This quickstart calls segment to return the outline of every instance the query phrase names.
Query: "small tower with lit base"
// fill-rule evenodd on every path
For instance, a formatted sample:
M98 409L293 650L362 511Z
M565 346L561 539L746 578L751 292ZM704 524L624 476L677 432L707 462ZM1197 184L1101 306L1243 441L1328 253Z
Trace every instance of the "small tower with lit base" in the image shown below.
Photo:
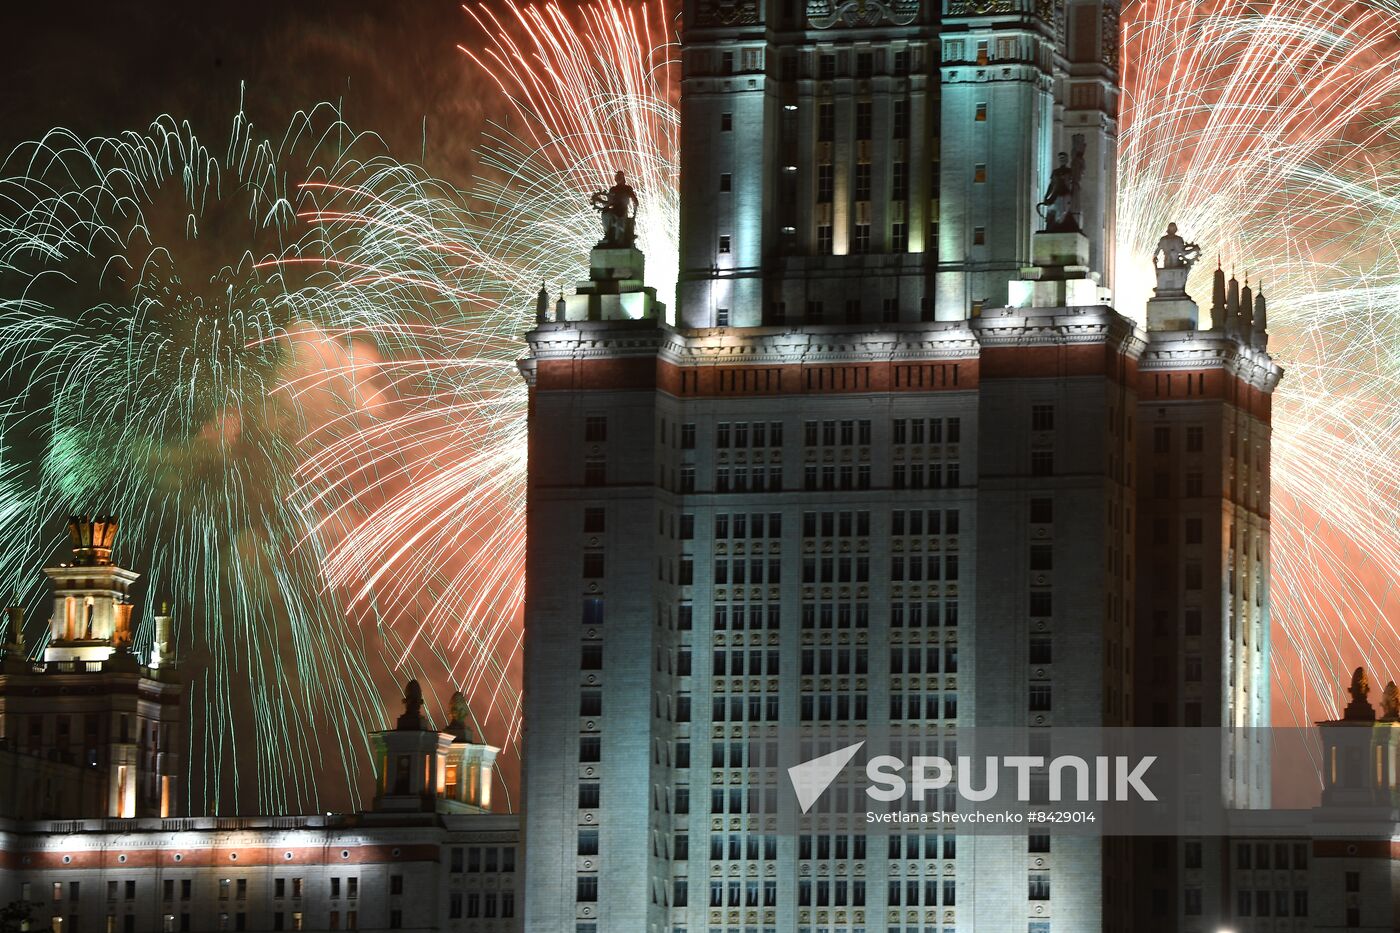
M119 522L113 517L72 517L68 522L72 560L43 569L53 588L53 605L41 660L32 660L25 640L23 611L10 608L4 665L0 672L0 729L8 749L45 760L26 787L17 787L13 807L33 817L61 812L67 816L122 818L175 815L183 811L179 791L183 715L182 691L170 649L171 619L164 609L156 618L156 632L149 654L136 651L131 588L140 575L115 564L111 554Z
M433 729L423 709L423 693L416 679L405 684L404 713L398 717L396 728L373 733L370 737L377 775L374 810L379 812L476 813L489 812L493 765L499 749L474 742L466 724L467 706L462 694L454 693L450 709L453 719L441 732Z

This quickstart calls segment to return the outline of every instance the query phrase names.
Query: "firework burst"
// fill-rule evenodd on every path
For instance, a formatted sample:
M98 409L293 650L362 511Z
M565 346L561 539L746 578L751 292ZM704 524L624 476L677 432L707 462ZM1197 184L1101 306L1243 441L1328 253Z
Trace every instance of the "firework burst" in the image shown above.
M306 496L291 478L308 444L333 443L338 426L375 393L380 350L416 342L409 308L373 300L373 291L322 287L342 274L299 259L324 253L335 232L297 219L314 205L317 187L288 188L287 175L328 184L374 177L388 164L371 139L352 134L330 107L299 115L280 137L261 137L240 114L220 150L207 147L189 124L161 117L145 132L85 140L61 129L13 151L0 170L0 377L10 390L4 416L6 439L36 467L22 472L7 461L0 519L0 579L17 600L37 609L45 596L36 569L55 555L60 518L75 509L122 516L121 557L153 580L140 639L149 641L151 608L159 599L172 602L198 728L191 736L191 808L315 809L322 794L354 800L365 759L363 735L381 723L380 634L353 624L321 571L329 541L321 517L342 507ZM293 394L287 385L318 373L315 387ZM346 785L333 788L323 777L332 761Z
M1400 434L1397 374L1400 322L1391 309L1400 287L1400 198L1400 133L1394 101L1400 98L1400 10L1387 3L1327 3L1293 0L1244 5L1221 2L1194 4L1141 0L1124 11L1124 128L1120 157L1119 258L1115 285L1120 311L1137 315L1149 293L1152 245L1170 220L1269 295L1271 350L1287 371L1275 398L1272 473L1272 603L1276 722L1298 725L1337 714L1337 687L1357 663L1394 677L1400 648L1394 588L1400 577ZM1209 295L1211 263L1203 263L1192 282L1195 295Z

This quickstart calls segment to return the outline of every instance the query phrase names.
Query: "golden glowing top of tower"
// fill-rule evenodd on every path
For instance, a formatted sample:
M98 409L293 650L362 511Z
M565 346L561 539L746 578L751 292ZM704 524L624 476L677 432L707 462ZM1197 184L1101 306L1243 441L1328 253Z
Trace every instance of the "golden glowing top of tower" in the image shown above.
M74 566L108 566L112 564L111 556L113 544L118 526L118 520L113 516L70 516L67 525L72 546Z

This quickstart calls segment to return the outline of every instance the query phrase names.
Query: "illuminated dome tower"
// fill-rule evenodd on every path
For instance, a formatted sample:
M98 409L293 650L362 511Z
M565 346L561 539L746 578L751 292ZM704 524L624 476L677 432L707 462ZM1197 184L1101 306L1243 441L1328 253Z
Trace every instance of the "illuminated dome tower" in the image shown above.
M138 654L134 648L133 607L128 595L139 574L113 564L112 549L118 525L113 517L72 517L68 521L72 560L44 569L53 587L53 606L42 660L31 661L26 646L21 609L10 609L4 667L0 675L0 732L7 750L44 759L45 767L27 770L26 784L14 788L9 805L23 816L49 815L123 818L179 814L180 746L183 716L180 685L170 652L171 620L166 611L156 615L154 639L148 654Z

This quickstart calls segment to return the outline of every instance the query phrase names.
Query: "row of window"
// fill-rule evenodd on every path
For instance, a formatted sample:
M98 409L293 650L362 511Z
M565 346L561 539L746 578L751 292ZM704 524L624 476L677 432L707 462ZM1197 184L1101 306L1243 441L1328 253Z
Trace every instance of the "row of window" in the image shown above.
M894 510L891 514L891 536L956 535L960 533L960 515L957 509L942 510L934 509L916 509L912 510Z
M716 540L751 538L779 538L782 534L782 513L737 513L733 514L719 513L714 516L714 536Z
M1236 892L1235 915L1242 918L1255 917L1263 918L1274 917L1308 917L1308 890L1278 891L1242 889Z
M958 416L945 419L937 418L895 419L892 424L892 442L897 445L914 444L958 444L961 439L961 420Z
M945 464L938 463L922 464L895 464L892 468L892 486L896 489L936 489L960 487L960 462L952 462Z
M719 558L713 563L713 581L715 585L774 584L781 583L781 560L776 558L762 559L758 558L746 559L738 558L730 560Z
M916 692L906 693L891 692L890 697L890 720L957 720L958 698L955 692L933 692L926 694Z
M498 892L453 892L449 896L448 913L449 919L502 918L513 918L515 914L515 897L513 892Z
M958 649L956 645L944 645L941 651L937 646L922 648L915 647L903 648L895 647L890 650L890 674L946 673L953 674L958 672Z
M494 847L452 847L450 854L450 870L454 873L497 873L514 873L516 864L516 850L514 846Z
M272 924L271 929L275 931L299 931L307 929L304 912L299 911L276 911L271 916ZM214 917L212 928L221 931L243 931L249 929L248 913L244 911L232 912L220 912ZM354 930L359 928L358 910L331 910L327 912L325 930ZM195 928L191 912L177 914L167 913L162 915L161 928L164 933L187 933ZM65 916L52 916L48 928L53 933L77 932L83 928L80 915L72 914ZM137 919L134 915L128 914L120 917L121 933L137 933ZM389 912L388 929L403 929L402 910L394 909ZM514 917L513 895L502 895L501 917ZM117 933L119 917L109 914L106 918L105 933ZM211 929L210 922L202 917L200 929ZM495 910L495 899L492 895L491 910ZM29 929L27 922L22 928ZM484 916L497 916L493 913Z
M195 878L167 878L162 880L162 900L167 901L177 900L187 901L192 899ZM249 878L221 878L216 881L219 900L245 900L249 895ZM301 898L306 895L305 879L301 877L275 877L272 892L274 898ZM328 890L330 898L346 897L350 899L357 898L359 893L359 879L356 875L344 878L334 877L328 878ZM139 883L135 878L122 881L111 880L106 883L107 901L136 899ZM51 886L51 901L58 902L64 900L65 892L70 903L81 900L82 886L81 881L71 881L66 883L54 881ZM389 877L389 894L403 894L403 875L396 874ZM503 858L503 864L510 864L503 871L514 871L514 848L508 848L509 855ZM31 899L31 882L22 882L22 901ZM454 859L455 871L460 871L460 859ZM491 849L491 865L495 864L495 849ZM460 856L461 849L455 849L453 855ZM479 857L482 850L475 849Z
M951 582L959 580L959 556L955 554L942 555L908 556L897 555L891 558L890 577L891 582L919 582L924 580L935 581L942 580Z
M716 448L750 448L781 447L783 443L783 422L721 422L716 425ZM689 446L693 448L694 424L687 424L683 430L683 437L688 433L692 440Z
M718 467L715 476L715 493L779 492L783 490L782 470L780 466L761 467L761 466Z
M802 606L801 625L803 629L847 629L851 628L864 629L869 627L869 605L864 603L818 604L807 603Z
M729 860L772 861L777 860L777 836L770 834L741 834L733 833L726 835L717 833L710 836L709 859L716 861ZM677 834L675 838L675 859L682 862L688 855L688 838L683 834Z
M935 602L913 602L890 605L890 627L895 628L921 628L925 626L936 626L940 624L947 627L954 627L958 626L959 604L956 600L948 600L941 603Z

